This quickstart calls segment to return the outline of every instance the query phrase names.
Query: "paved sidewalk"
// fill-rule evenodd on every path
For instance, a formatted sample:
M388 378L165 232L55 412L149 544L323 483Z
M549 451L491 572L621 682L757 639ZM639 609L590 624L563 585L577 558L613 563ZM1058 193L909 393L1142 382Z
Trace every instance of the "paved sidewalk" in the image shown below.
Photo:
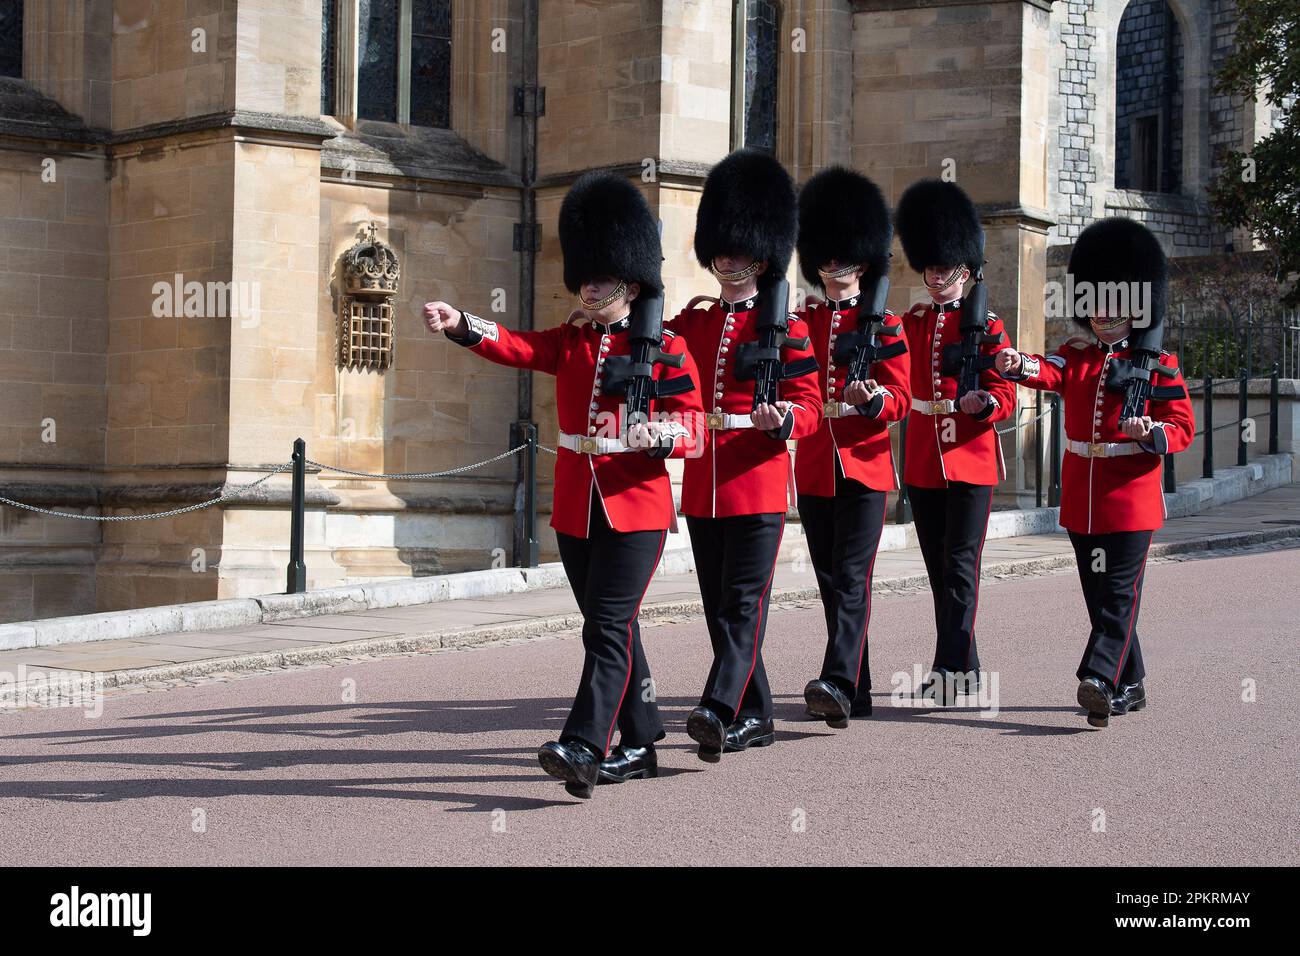
M50 671L103 674L107 686L217 672L247 670L351 655L466 645L568 630L581 625L573 598L566 588L557 588L485 598L326 615L216 630L32 648L0 652L0 691L7 674L23 673L28 681ZM1157 536L1152 555L1210 547L1225 547L1300 536L1300 486L1299 482L1194 516L1170 520ZM983 577L1020 575L1074 566L1073 553L1065 533L1008 538L987 542L983 554ZM643 604L642 616L651 617L695 612L700 607L694 574L660 575L654 579ZM924 565L917 547L878 554L875 573L877 590L925 587ZM794 549L776 570L774 599L787 601L815 598L818 592L804 549Z

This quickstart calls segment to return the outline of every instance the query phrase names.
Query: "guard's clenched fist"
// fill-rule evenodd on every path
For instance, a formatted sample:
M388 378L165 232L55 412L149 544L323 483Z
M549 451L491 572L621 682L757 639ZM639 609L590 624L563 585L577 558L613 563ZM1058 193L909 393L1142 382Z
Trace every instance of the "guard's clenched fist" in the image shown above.
M445 302L439 301L425 303L423 310L423 314L426 326L432 334L443 330L454 336L462 335L465 327L465 323L461 312Z
M958 403L959 409L966 414L974 416L982 412L992 399L991 393L986 390L979 389L968 392L962 396Z
M1137 441L1143 441L1149 438L1155 426L1153 419L1149 416L1143 416L1139 418L1128 418L1119 423L1120 430L1128 437Z
M1023 363L1021 354L1015 348L1004 348L995 355L995 368L1002 375L1019 374Z
M843 400L850 405L864 405L869 403L877 393L884 390L874 379L862 381L854 381L847 383L843 393Z
M784 401L779 401L774 404L761 404L753 410L751 419L753 427L765 431L777 429L783 425L786 415L790 413L791 403Z

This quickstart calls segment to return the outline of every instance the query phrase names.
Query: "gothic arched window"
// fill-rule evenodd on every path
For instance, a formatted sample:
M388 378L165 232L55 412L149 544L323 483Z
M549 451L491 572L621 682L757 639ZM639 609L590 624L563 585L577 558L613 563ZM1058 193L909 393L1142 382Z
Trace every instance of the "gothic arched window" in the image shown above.
M1167 0L1133 0L1126 8L1119 25L1116 48L1115 133L1115 182L1117 188L1156 192L1178 193L1182 185L1183 48L1178 24Z
M450 122L451 62L451 0L355 0L322 0L322 48L321 111L350 123L356 119L370 119L414 125L449 128Z
M732 147L745 146L775 153L777 132L778 71L780 48L780 5L772 0L736 0L733 28L733 76Z

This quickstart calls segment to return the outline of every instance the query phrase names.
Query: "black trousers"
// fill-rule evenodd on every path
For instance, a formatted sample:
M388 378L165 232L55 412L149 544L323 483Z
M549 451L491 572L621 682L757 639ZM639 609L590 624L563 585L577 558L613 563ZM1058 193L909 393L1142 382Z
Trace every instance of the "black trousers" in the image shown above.
M798 495L798 507L824 609L828 638L820 677L839 686L851 699L856 695L868 697L871 685L867 640L871 606L871 580L886 513L887 493L870 489L858 481L845 477L837 456L834 497Z
M975 629L981 556L992 502L993 486L968 484L953 481L945 488L934 489L906 486L913 510L914 522L931 587L935 610L937 640L933 668L938 671L958 673L978 671L980 667L975 636Z
M761 654L778 551L786 517L778 512L715 518L686 517L714 659L700 700L727 722L744 716L771 717L773 712L771 693Z
M636 618L665 544L667 531L618 532L608 527L599 497L594 494L589 537L585 539L557 532L560 557L584 620L582 635L585 657L579 687L561 736L581 738L603 755L609 751L616 724L627 746L644 746L663 738L664 733Z
M1081 585L1091 624L1088 642L1077 672L1077 678L1096 677L1103 679L1111 688L1141 682L1145 674L1136 625L1139 612L1145 564L1153 532L1147 530L1090 535L1069 532L1075 552Z

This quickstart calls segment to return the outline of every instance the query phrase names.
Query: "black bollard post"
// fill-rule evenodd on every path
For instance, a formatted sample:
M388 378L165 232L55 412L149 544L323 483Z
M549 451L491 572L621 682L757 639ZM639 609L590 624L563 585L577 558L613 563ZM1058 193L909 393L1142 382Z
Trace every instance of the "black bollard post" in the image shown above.
M1051 405L1050 478L1048 493L1048 507L1059 507L1061 503L1061 466L1063 438L1062 402L1059 395L1052 394Z
M1041 508L1043 504L1043 453L1042 430L1042 411L1043 399L1041 390L1036 392L1034 432L1035 480L1035 500L1037 508Z
M905 484L902 478L905 472L905 449L908 421L908 417L904 415L899 424L899 430L898 445L899 449L898 464L899 486L896 503L895 524L905 524L912 521L912 512Z
M536 531L536 499L538 434L536 424L530 421L518 421L510 425L510 447L523 446L522 457L517 466L517 481L515 498L514 567L537 567L539 559L539 544Z
M1244 369L1240 371L1239 386L1238 448L1237 459L1237 466L1246 466L1248 459L1248 448L1245 440L1244 423L1248 416L1248 389L1249 379Z
M1280 367L1275 362L1270 378L1270 391L1269 414L1270 418L1269 431L1269 439L1268 454L1273 455L1278 454L1279 440Z
M539 563L539 544L536 527L537 517L537 475L538 429L536 423L529 422L525 425L527 485L525 499L525 523L527 567L537 567Z
M1214 383L1213 376L1207 371L1205 378L1204 391L1203 426L1203 478L1213 478L1214 470L1214 460L1213 391Z
M287 568L287 582L286 593L291 594L303 593L306 589L306 572L304 556L305 486L305 441L299 438L294 441L293 449L290 556Z

